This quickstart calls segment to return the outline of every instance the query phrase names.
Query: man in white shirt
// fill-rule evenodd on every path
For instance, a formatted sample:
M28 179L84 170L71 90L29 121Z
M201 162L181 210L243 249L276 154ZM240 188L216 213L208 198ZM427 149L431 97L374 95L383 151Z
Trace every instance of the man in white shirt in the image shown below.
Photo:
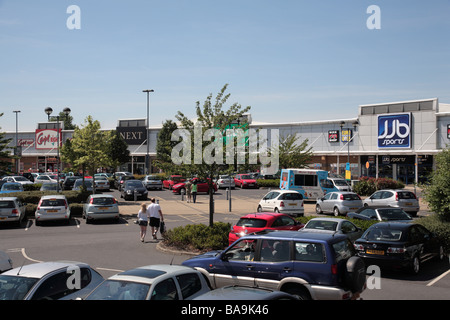
M155 198L151 198L151 203L147 208L147 214L149 215L150 219L149 224L151 228L153 239L157 239L156 235L160 226L160 221L164 221L163 215L159 204L155 203Z

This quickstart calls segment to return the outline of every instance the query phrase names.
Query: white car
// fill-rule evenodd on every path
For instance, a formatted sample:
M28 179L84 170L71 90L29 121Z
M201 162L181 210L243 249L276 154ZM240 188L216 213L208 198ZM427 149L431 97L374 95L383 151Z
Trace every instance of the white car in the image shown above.
M20 226L22 221L25 219L26 213L26 205L19 198L15 197L0 197L0 222L14 222Z
M289 190L275 190L267 193L261 200L258 205L257 210L259 212L277 212L295 216L304 216L304 211L303 198L301 194L295 191Z
M235 183L234 178L228 175L221 175L218 177L220 178L215 181L218 189L223 188L230 188L230 187L234 189L235 187Z
M211 290L204 276L197 270L191 267L175 265L150 265L133 269L114 275L106 280L87 296L85 300L190 300Z
M388 206L402 209L407 213L412 216L417 216L418 211L420 210L420 206L419 201L414 193L410 191L402 189L394 190L386 189L388 190L379 190L374 193L369 197L363 200L364 207L373 207Z
M8 176L1 179L4 181L11 182L15 182L19 183L23 185L28 184L32 184L34 183L22 176Z
M153 175L146 175L143 181L144 186L149 190L150 189L157 189L162 190L163 185L162 180L157 177L159 176Z
M34 184L47 183L58 183L58 180L56 175L47 175L42 174L42 175L37 176L34 181Z
M65 220L68 224L70 220L70 208L67 199L64 195L49 195L45 196L42 196L37 207L35 214L35 222L38 226L42 221L55 220Z

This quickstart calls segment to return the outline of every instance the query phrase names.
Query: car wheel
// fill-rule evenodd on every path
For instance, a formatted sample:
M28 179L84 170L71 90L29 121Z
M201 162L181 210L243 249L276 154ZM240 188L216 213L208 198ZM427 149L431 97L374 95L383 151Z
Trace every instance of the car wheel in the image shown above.
M414 256L411 262L410 269L410 271L414 274L418 274L420 271L420 261L418 255Z
M260 206L257 207L257 212L262 212L262 207Z
M316 214L322 214L323 212L320 206L321 205L316 204L316 209L315 207Z
M366 282L366 274L364 261L360 257L356 256L352 256L347 260L346 267L346 284L353 293L360 292L362 291L364 286Z
M443 246L441 245L439 248L439 255L438 257L440 261L443 261L445 257L445 254Z
M279 209L277 208L275 208L274 211L275 213L279 213Z
M336 206L333 210L333 212L334 216L338 217L340 214L339 210Z
M303 287L296 285L289 285L281 290L296 297L301 300L311 300L311 297L307 289Z

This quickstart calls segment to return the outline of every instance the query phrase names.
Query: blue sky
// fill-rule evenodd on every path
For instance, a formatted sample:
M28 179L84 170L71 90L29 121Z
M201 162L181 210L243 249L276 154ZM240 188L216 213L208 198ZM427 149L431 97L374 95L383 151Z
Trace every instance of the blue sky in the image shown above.
M49 106L57 112L70 106L75 124L81 125L88 115L101 122L102 128L115 128L118 119L146 117L146 97L142 89L155 89L150 98L150 126L160 125L167 119L174 120L178 110L194 118L196 101L203 102L209 93L215 94L228 82L229 102L249 106L254 121L263 122L311 121L357 117L358 105L438 97L440 102L450 103L450 0L417 1L413 0L285 0L279 1L257 0L167 0L163 1L125 0L0 0L0 112L5 113L0 119L1 131L15 131L15 110L21 110L19 117L19 130L35 130L37 122L46 122L45 108ZM371 15L365 12L370 5L378 5L381 11L381 30L369 30L365 23ZM81 8L81 30L69 30L65 24L70 15L66 11L71 4Z

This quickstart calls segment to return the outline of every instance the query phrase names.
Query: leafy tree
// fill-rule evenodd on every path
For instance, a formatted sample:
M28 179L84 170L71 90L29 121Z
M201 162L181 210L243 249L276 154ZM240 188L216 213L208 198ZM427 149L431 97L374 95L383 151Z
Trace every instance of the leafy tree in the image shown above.
M156 149L156 161L154 162L155 166L167 173L173 173L175 172L170 172L172 167L171 153L173 148L177 143L176 141L171 141L171 136L174 131L178 129L177 124L171 120L167 120L163 125L162 129L158 133Z
M10 173L9 167L11 166L11 162L6 161L3 159L6 159L11 158L10 153L7 149L7 145L13 140L5 138L5 133L1 132L0 133L0 174L6 173ZM4 113L0 113L0 117L2 117Z
M432 173L430 177L430 183L425 185L424 186L424 197L432 211L436 212L443 220L450 221L450 150L448 146L435 156L436 168Z
M125 141L116 130L112 130L104 134L110 142L107 146L107 150L106 152L109 157L109 166L115 168L124 163L129 161L130 154L127 143Z
M243 108L237 103L232 104L225 112L223 109L231 94L225 94L228 85L226 83L213 101L212 94L208 95L202 106L198 100L196 103L196 111L197 119L195 123L178 110L176 117L180 122L182 129L187 130L190 136L190 150L194 150L189 155L188 163L181 165L177 165L172 162L172 169L177 169L184 172L188 175L195 175L198 177L209 181L210 191L213 187L213 179L223 172L230 170L228 165L221 164L219 161L207 161L205 157L213 160L221 157L224 159L225 148L222 142L222 148L212 148L213 145L220 146L220 142L216 136L212 136L209 140L205 141L204 140L206 130L215 129L221 132L225 132L226 128L243 116L242 115L250 110L250 106ZM209 226L213 226L214 205L213 192L210 192L209 213Z
M313 155L312 147L308 147L308 138L299 144L296 142L301 138L294 134L289 134L285 136L281 136L279 142L279 146L274 150L270 150L272 151L278 152L279 158L279 164L280 168L303 168L307 167L311 160Z

